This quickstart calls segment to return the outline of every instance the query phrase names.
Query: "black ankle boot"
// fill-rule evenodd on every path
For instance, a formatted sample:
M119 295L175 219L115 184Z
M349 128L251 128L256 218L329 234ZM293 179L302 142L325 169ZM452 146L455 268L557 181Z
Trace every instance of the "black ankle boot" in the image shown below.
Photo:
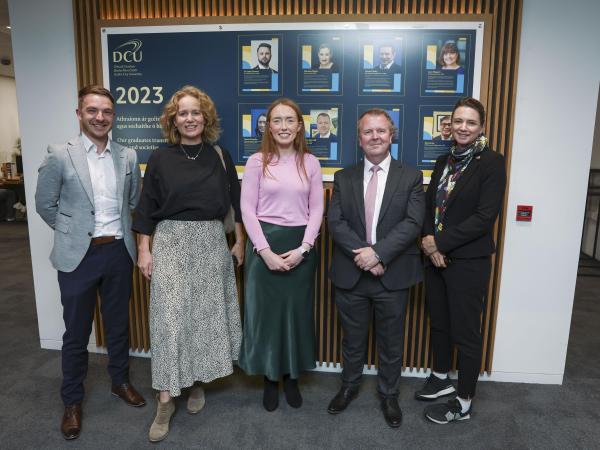
M265 375L264 382L263 405L266 410L270 412L275 410L278 406L278 381L270 381Z
M284 391L287 403L292 407L297 408L301 407L302 403L302 397L299 390L298 384L298 380L292 378L288 375L284 375L283 379L283 383Z

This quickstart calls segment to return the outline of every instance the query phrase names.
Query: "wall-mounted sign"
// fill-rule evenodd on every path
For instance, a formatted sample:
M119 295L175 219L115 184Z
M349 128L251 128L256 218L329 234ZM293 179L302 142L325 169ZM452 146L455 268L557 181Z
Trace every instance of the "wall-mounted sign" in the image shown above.
M368 108L380 107L389 113L398 131L390 150L395 158L425 171L430 170L437 156L449 149L447 118L458 98L469 95L479 98L483 40L483 22L357 23L286 23L236 24L101 28L104 84L115 94L117 114L112 139L137 151L142 163L146 162L151 152L164 143L159 121L164 104L175 91L186 84L194 85L209 94L216 104L223 128L220 144L230 152L241 173L249 156L259 150L266 123L265 111L272 101L283 96L291 98L300 105L304 117L306 138L311 151L320 159L325 180L330 180L336 170L356 163L362 156L357 144L356 118Z

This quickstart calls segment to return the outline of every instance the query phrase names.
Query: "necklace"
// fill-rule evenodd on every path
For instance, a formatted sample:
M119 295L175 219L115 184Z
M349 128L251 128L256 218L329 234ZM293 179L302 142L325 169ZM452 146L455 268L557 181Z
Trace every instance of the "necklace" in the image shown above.
M203 147L204 143L202 142L199 150L196 154L195 156L190 156L187 152L183 147L182 144L179 144L180 149L183 151L186 156L187 159L190 160L196 160L199 155L203 149Z

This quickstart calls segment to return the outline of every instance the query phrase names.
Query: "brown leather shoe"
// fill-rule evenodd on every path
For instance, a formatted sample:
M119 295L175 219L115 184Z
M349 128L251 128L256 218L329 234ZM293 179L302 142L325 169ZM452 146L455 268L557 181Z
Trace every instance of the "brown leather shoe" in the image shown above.
M65 406L64 412L61 425L61 431L63 436L66 440L70 440L78 438L80 434L81 429L82 417L82 411L80 403L79 404Z
M131 384L127 383L124 383L120 385L112 385L111 393L115 396L120 398L126 403L131 406L140 407L145 405L145 401L143 397L135 390Z

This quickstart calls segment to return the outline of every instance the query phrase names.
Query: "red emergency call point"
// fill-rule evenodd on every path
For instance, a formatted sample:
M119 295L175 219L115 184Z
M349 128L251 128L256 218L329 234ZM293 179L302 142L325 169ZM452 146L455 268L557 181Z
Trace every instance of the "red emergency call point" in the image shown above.
M532 214L533 206L527 205L517 205L516 216L516 221L520 221L531 222L532 220Z

